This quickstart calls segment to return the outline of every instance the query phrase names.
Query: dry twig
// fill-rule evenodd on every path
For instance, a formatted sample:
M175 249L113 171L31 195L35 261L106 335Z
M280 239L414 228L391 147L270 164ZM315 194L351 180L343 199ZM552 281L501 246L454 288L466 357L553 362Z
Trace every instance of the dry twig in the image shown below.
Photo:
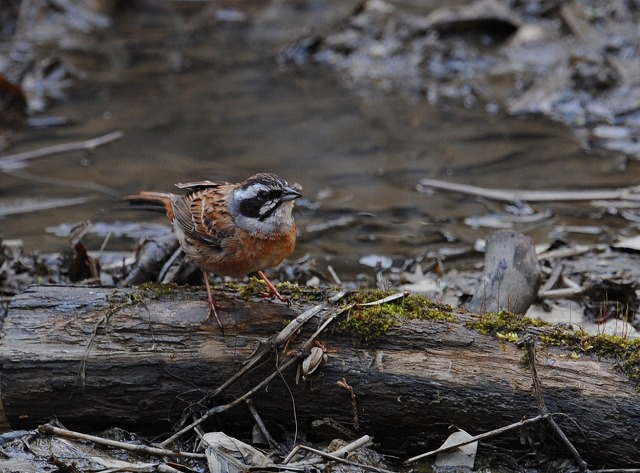
M582 471L588 471L588 465L581 457L579 453L571 442L549 413L544 401L535 363L535 338L530 335L525 337L524 343L527 351L528 359L532 377L534 394L541 415L546 416L546 420L552 428L561 439L576 461Z
M268 430L262 418L257 411L256 407L251 399L247 399L246 403L256 423L262 434L267 441L271 449L279 449L280 447L278 443L272 436Z
M161 457L167 456L172 457L180 457L196 459L205 459L206 455L196 453L176 451L162 448L153 447L145 445L127 443L72 431L56 427L50 424L45 424L38 427L40 433L48 435L54 435L71 439L87 441L106 446L118 448L140 454Z
M336 382L337 386L348 391L350 393L351 399L355 430L359 432L360 428L358 412L357 407L356 396L353 387L349 384L345 378L343 378Z
M249 399L258 391L269 383L277 376L293 365L310 350L316 338L334 319L349 308L332 309L328 310L323 323L305 342L301 347L298 354L277 367L272 373L250 390L235 400L227 404L211 408L200 417L174 434L159 445L165 447L187 432L202 423L213 415L224 412ZM326 309L325 304L320 304L298 316L273 339L276 347L287 341L305 322ZM254 356L249 364L249 368L245 367L216 390L213 394L214 397L225 390L241 377L260 363L268 352L261 351ZM331 304L344 296L347 292L341 292L330 299Z
M359 468L380 473L394 473L390 470L384 469L376 466L359 463L344 459L334 454L321 451L308 446L300 445L300 449L303 449L325 458Z
M435 455L442 452L447 451L475 442L489 439L518 428L531 424L539 422L550 416L550 413L521 421L487 432L471 437L457 443L441 447L435 450L427 452L405 460L404 464L408 465L424 458Z

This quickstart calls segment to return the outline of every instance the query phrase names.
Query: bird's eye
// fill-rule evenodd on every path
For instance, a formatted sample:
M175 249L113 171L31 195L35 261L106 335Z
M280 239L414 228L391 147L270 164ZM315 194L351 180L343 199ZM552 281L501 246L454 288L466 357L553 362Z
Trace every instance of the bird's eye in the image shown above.
M267 201L269 197L269 193L265 190L262 190L258 192L257 196L258 200L262 201L263 202Z

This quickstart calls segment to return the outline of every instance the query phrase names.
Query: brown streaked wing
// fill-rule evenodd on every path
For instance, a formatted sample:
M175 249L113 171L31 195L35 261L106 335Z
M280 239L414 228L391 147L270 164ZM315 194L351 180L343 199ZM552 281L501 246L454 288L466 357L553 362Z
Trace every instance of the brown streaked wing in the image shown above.
M173 202L173 206L175 217L175 221L187 236L194 237L195 232L196 230L191 211L192 197L191 195L186 195Z
M209 188L214 188L230 184L222 181L217 182L205 180L206 181L198 181L186 183L178 183L174 186L181 189L193 190L194 191Z
M228 209L228 197L234 186L231 184L225 184L217 187L204 189L196 193L199 195L202 202L199 210L201 214L201 221L203 226L211 234L216 234L217 238L221 240L230 236L234 230L234 223Z

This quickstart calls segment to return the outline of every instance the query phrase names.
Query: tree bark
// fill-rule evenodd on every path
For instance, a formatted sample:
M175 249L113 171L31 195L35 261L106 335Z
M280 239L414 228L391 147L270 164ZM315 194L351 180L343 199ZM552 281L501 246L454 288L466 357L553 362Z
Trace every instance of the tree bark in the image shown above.
M116 426L147 433L168 432L188 406L204 409L231 402L261 382L319 326L312 319L284 350L272 350L272 357L259 368L240 379L219 398L202 405L196 404L239 370L258 345L282 329L302 309L264 300L243 300L231 291L216 292L226 336L222 337L216 324L207 320L207 301L203 291L170 287L163 293L154 290L43 286L34 287L13 299L4 322L0 350L2 402L12 428L29 428L57 417L66 427L86 431ZM464 323L475 316L460 312L454 322L406 320L389 331L375 348L360 348L351 337L329 327L319 337L327 349L328 361L304 381L296 384L294 369L282 373L252 397L258 411L267 423L293 432L295 418L301 430L311 431L312 421L329 417L354 429L354 414L351 393L335 384L344 378L353 389L360 431L374 436L384 448L406 456L438 447L452 424L473 435L538 415L529 368L523 362L523 350L467 328ZM547 408L570 417L556 419L591 467L631 466L640 456L637 428L640 423L640 404L636 388L610 361L571 357L556 348L538 352L538 371ZM215 417L216 429L241 437L249 434L253 421L245 406L239 406ZM511 433L496 441L504 446L519 445L520 435Z

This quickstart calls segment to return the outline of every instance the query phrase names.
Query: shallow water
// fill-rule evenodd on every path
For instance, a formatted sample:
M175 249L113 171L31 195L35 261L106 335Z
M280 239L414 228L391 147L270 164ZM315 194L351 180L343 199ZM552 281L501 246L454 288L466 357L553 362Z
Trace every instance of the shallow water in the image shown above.
M344 279L372 270L357 263L360 256L374 254L412 258L432 250L437 252L470 250L476 239L487 235L494 229L469 227L462 222L465 217L488 214L490 205L472 197L440 192L425 194L414 190L420 178L427 177L493 188L536 189L590 189L629 186L639 182L640 166L614 154L586 154L571 129L537 118L512 118L487 114L479 103L467 109L458 103L437 103L363 90L352 91L328 69L311 65L300 68L278 66L277 51L312 25L317 29L345 15L350 9L346 3L336 7L317 1L315 10L295 10L275 2L270 6L249 8L247 22L213 22L193 33L187 27L194 11L187 9L126 10L99 42L66 53L89 72L85 81L68 101L51 107L47 113L66 116L74 122L69 126L43 130L27 129L11 151L16 153L49 145L90 138L121 129L125 138L89 154L76 153L32 161L24 171L45 178L97 183L123 195L145 189L171 190L174 183L206 179L236 181L260 171L276 172L302 185L307 202L301 202L297 216L301 233L295 258L308 254L316 258L320 270L330 263ZM28 251L57 251L67 246L66 239L45 231L49 227L85 220L104 222L141 220L161 223L161 217L123 212L114 196L84 189L1 174L0 207L28 198L92 196L93 200L87 204L5 217L0 225L5 238L22 238ZM561 235L573 241L609 241L619 233L634 233L632 225L619 216L582 204L553 204L554 217L542 224L517 226L540 243ZM557 233L559 225L600 226L605 229L597 234ZM316 225L338 217L348 217L349 223L319 231ZM132 240L111 239L105 249L133 248ZM104 236L95 236L88 246L98 249Z

